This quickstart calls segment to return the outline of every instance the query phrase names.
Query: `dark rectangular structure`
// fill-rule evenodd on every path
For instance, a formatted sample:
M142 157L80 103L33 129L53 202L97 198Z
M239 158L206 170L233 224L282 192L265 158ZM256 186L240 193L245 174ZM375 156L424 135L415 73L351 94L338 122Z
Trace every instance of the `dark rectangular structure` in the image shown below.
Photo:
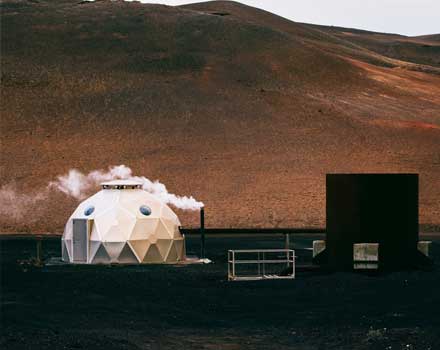
M379 269L397 269L413 267L417 262L419 253L417 249L418 237L418 174L327 174L326 179L326 248L325 259L327 266L334 270L353 270L353 243L379 243Z

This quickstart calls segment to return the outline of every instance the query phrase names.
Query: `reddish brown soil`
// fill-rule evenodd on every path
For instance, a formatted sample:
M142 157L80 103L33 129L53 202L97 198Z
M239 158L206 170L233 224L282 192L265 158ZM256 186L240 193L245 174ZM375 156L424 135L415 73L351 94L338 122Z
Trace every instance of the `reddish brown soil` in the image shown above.
M440 92L439 43L435 36L412 38L300 24L233 2L213 2L180 7L101 1L79 5L77 1L4 1L2 7L2 62L1 119L2 147L1 170L2 185L16 190L19 215L1 215L1 231L61 232L66 219L78 202L61 194L51 193L48 199L35 202L31 196L44 189L49 181L73 168L86 172L119 164L131 166L136 174L159 179L174 193L192 195L206 203L207 226L323 226L325 222L325 174L329 172L416 172L420 174L420 220L422 224L440 224ZM179 213L184 225L197 225L196 213ZM411 49L387 51L390 41L411 45Z

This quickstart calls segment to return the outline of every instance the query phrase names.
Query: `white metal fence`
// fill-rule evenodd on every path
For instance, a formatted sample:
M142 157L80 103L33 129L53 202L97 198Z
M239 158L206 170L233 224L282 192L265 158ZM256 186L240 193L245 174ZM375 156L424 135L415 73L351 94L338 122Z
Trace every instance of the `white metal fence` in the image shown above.
M228 250L228 280L232 281L243 280L283 279L295 279L295 254L294 250L286 249L266 249L262 250Z

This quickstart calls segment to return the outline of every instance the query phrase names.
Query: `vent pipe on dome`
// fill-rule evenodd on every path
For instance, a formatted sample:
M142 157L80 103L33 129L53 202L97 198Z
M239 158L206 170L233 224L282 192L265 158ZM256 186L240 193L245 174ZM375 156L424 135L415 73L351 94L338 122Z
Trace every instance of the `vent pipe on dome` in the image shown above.
M204 259L205 257L205 224L204 211L204 207L201 207L200 210L200 230L201 248L201 259Z
M101 183L102 189L107 190L111 189L114 190L136 189L142 189L142 183L136 181L126 180L115 180L113 181Z

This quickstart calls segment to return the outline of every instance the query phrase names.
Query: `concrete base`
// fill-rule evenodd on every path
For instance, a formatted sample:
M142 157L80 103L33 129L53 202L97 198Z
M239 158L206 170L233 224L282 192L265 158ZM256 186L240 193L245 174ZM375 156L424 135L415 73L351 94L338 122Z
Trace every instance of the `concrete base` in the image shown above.
M317 241L313 241L313 258L314 258L320 253L324 251L326 247L326 243L325 240L315 240Z
M418 250L427 257L431 256L430 255L429 253L430 249L430 246L432 242L430 241L419 241L418 244Z
M359 243L353 245L353 269L378 269L379 261L379 243Z
M386 270L389 265L384 266L383 261L379 262L379 243L355 243L353 246L353 270ZM405 267L416 268L432 268L433 262L430 256L430 246L432 242L428 241L418 241L418 250L413 258L408 258L407 261L408 265ZM326 248L326 241L322 240L313 241L313 263L316 265L320 265L323 267L329 267L328 259L328 251ZM350 265L345 270L351 270Z

